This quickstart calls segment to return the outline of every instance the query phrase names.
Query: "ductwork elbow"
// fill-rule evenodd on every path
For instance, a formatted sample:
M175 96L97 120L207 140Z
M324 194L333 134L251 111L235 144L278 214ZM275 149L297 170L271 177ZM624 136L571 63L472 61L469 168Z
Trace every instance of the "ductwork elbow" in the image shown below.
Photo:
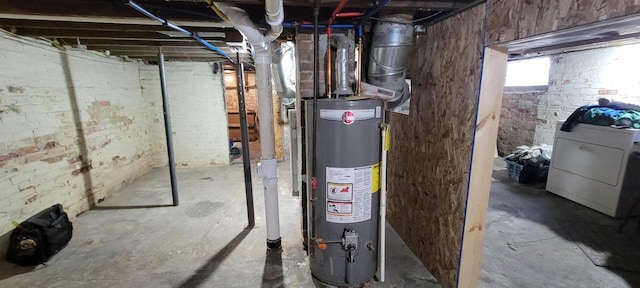
M284 13L283 0L266 0L265 5L265 17L266 21L271 27L270 31L265 35L266 40L269 42L276 40L284 30L282 24L284 20Z
M394 98L387 102L387 108L390 109L394 108L405 102L410 96L409 88L406 82L406 69L412 48L413 42L413 31L412 16L402 14L400 15L388 15L381 18L374 28L373 33L368 71L368 80L371 84L396 91Z
M271 28L267 34L265 35L265 39L267 42L271 42L276 40L280 35L283 31L283 27L280 23L280 25L271 26Z
M266 22L271 26L277 26L282 24L284 20L284 15L283 0L265 0L265 10L266 16L265 14Z
M268 51L267 41L261 31L257 28L248 15L245 11L241 9L224 3L218 2L214 2L214 5L224 13L228 17L230 21L234 26L247 40L254 48L256 52L263 51Z
M296 95L296 79L295 48L294 44L290 42L279 43L277 42L272 42L271 44L272 64L272 78L276 92L282 99L295 99ZM282 102L290 102L292 101L285 100Z

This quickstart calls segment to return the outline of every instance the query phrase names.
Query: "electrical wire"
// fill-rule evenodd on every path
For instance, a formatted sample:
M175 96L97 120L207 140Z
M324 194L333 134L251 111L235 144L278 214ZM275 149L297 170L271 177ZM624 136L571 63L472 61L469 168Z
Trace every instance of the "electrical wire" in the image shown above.
M153 14L142 7L135 2L131 0L129 0L128 3L132 8L141 13L161 23L165 26L169 27L173 29L181 32L190 36L211 50L226 58L233 63L236 61L226 53L213 45L209 43L197 35L197 33L191 32L179 26L172 23L165 19L163 19Z
M426 20L430 19L441 14L442 13L444 12L442 11L438 11L437 13L433 14L432 15L417 19L413 20L412 23L416 23Z
M438 11L437 13L433 14L432 15L417 19L411 21L411 23L416 23L433 18L443 13L443 11ZM375 17L371 17L368 19L377 20L375 21L380 21L380 18Z

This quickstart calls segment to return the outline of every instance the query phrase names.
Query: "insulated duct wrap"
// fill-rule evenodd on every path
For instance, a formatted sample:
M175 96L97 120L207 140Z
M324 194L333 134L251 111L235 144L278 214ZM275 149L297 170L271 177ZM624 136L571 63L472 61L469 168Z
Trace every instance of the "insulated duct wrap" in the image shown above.
M296 92L296 79L295 50L295 45L291 42L285 42L281 43L277 42L271 42L272 67L272 76L273 84L277 93L281 98L281 102L285 105L289 106L295 102Z
M406 69L412 48L413 40L413 25L411 22L411 16L405 15L388 15L381 18L374 28L369 59L368 78L369 83L396 91L394 98L387 102L387 109L395 108L407 100L410 96L410 90L405 80L406 76Z

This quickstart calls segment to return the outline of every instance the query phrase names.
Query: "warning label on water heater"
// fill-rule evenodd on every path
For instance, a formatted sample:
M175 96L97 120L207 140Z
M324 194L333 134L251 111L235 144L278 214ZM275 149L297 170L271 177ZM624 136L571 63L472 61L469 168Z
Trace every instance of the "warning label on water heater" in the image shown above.
M364 221L371 219L372 191L372 182L373 166L363 166L365 167L345 168L326 167L327 184L326 205L327 209L326 218L326 222L337 223L354 223Z

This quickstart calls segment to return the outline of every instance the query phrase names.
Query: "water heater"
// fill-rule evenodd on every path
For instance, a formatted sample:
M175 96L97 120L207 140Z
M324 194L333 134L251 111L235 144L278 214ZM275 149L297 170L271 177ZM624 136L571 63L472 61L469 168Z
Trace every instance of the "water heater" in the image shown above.
M378 244L381 137L380 128L383 110L381 101L373 99L353 101L341 99L318 99L317 107L316 139L308 139L315 142L316 148L316 177L311 181L315 186L310 195L308 202L307 223L311 223L307 233L311 270L314 280L322 284L343 287L363 284L371 280L376 273L378 257ZM307 113L307 131L313 131L313 113ZM313 111L313 101L307 101L306 111Z

